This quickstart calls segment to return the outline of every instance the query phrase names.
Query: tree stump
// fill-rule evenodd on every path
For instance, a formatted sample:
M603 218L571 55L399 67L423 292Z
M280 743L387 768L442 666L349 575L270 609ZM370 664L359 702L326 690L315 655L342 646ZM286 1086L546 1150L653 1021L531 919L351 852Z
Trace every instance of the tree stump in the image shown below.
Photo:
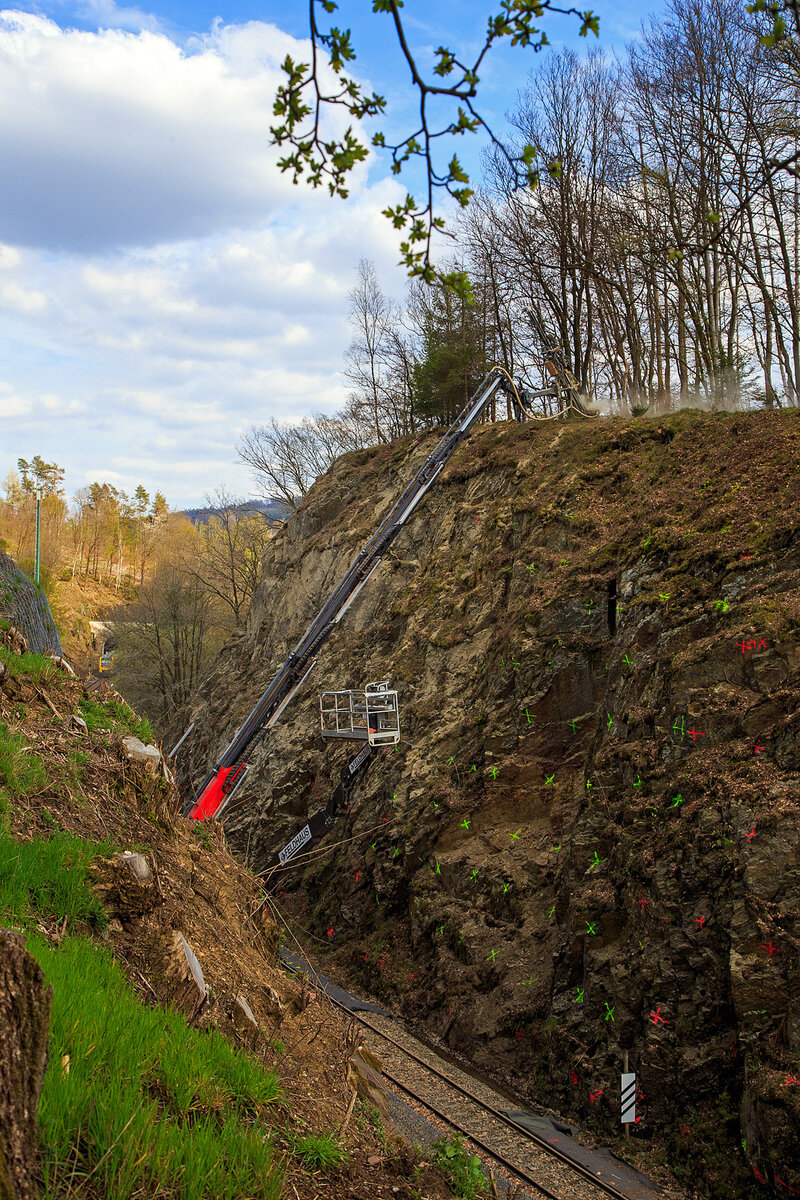
M0 1200L33 1200L38 1193L36 1184L38 1135L37 1114L49 1048L49 1022L52 994L42 970L25 948L23 936L0 928Z

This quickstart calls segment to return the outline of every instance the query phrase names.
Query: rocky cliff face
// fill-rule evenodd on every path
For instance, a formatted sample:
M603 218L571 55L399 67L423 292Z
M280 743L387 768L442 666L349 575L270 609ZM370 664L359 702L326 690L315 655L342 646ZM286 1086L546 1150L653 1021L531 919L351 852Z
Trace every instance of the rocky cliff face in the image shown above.
M17 627L21 628L32 653L46 653L51 652L60 657L62 653L59 637L46 596L16 565L8 555L0 551L0 618L7 618Z
M318 692L387 677L400 690L402 742L373 765L315 862L272 881L304 910L303 928L340 952L358 983L419 1017L429 1031L533 1100L554 1106L608 1139L619 1132L619 1074L627 1054L639 1086L637 1138L656 1137L678 1175L712 1197L800 1193L800 715L800 535L798 528L800 426L794 413L708 414L685 412L662 421L483 426L456 456L325 647L302 693L252 758L252 773L225 822L230 839L251 864L263 865L327 799L347 754L318 737ZM198 722L183 761L186 783L200 781L333 585L430 448L431 438L347 456L320 480L268 551L268 579L252 606L247 632L224 650L189 714Z

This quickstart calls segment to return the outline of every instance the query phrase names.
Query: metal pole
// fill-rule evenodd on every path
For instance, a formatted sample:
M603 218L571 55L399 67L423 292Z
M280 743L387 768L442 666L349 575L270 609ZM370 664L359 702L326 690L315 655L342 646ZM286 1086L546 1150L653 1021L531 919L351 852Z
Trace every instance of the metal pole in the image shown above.
M629 1073L629 1052L625 1049L624 1056L624 1069L625 1073ZM630 1124L626 1122L625 1127L625 1135L626 1139L630 1139Z
M40 575L40 512L41 488L36 488L36 525L35 548L35 581L38 586Z
M186 739L195 727L196 722L192 722L177 743L169 753L167 756L171 760L181 747Z

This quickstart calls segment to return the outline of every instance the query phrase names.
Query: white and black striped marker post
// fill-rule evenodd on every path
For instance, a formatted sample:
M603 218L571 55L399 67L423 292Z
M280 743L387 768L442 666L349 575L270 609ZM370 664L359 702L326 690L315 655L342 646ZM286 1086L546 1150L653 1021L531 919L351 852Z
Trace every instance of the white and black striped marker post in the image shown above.
M636 1115L635 1111L636 1091L636 1078L635 1073L623 1073L621 1076L621 1123L626 1124L635 1123Z

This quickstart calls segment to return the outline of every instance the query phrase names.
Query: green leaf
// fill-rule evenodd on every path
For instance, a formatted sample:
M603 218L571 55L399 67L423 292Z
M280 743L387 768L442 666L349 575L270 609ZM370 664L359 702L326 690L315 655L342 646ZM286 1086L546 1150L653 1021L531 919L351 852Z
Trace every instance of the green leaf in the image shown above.
M463 169L456 155L455 154L448 165L449 173L452 180L459 182L468 183L469 179L468 175Z
M440 46L435 52L439 59L439 61L433 69L434 73L440 76L444 76L451 73L455 64L455 55L447 48Z

